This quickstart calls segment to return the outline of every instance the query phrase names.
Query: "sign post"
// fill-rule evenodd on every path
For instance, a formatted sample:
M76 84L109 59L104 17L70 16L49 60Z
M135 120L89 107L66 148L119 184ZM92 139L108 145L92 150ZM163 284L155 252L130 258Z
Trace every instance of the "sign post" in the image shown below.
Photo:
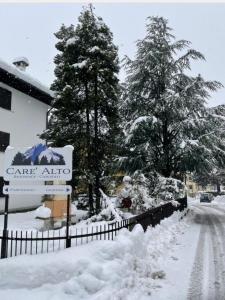
M60 148L52 148L42 144L37 145L29 148L19 148L7 147L5 152L4 171L4 180L9 181L40 181L44 182L49 181L70 181L72 178L72 158L73 146L67 146ZM67 195L67 207L66 230L66 246L67 248L71 246L71 240L69 236L70 205L71 194L72 192L71 186L67 185L6 185L2 188L5 195L5 202L4 225L3 236L1 248L1 258L7 258L7 243L8 211L9 195L18 195L16 194L31 195L38 194L42 195L46 194L51 195L57 194L62 195Z
M70 204L71 200L70 202L71 196L69 195L67 195L67 212L66 227L66 248L72 247L71 246L71 239L69 235L69 231L70 219Z
M7 258L7 237L8 233L7 229L8 225L8 209L9 197L7 194L5 197L5 204L4 219L4 223L3 234L1 248L1 258Z

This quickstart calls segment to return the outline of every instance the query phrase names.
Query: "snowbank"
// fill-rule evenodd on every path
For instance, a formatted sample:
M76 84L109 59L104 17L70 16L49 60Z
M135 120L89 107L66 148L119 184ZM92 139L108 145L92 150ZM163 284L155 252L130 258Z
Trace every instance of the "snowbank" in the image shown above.
M220 195L222 196L216 196L212 202L212 203L225 205L225 195Z
M154 228L150 228L144 233L141 226L137 225L131 233L125 229L121 230L115 241L98 241L78 247L72 248L56 253L33 256L22 256L0 261L0 298L22 300L26 297L29 299L58 299L62 300L67 299L80 300L84 299L101 300L117 300L122 299L126 300L149 299L149 295L160 285L166 275L164 271L160 267L161 263L170 253L176 243L177 237L183 230L186 225L183 221L178 222L181 212L176 212L169 218L162 221L161 224Z

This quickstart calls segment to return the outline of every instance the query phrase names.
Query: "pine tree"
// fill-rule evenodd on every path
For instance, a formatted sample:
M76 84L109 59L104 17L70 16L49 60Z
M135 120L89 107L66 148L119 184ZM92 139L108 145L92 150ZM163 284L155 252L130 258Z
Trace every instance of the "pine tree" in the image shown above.
M224 182L225 175L224 177L225 159L225 105L218 105L220 106L213 107L208 109L208 114L209 116L207 124L208 126L208 134L202 137L205 138L207 144L211 144L210 151L211 159L208 161L211 167L206 171L203 169L196 170L198 171L193 174L196 182L203 186L210 184L216 185L218 194L221 190L220 185Z
M109 163L114 150L115 136L118 131L118 94L119 90L117 74L119 70L117 49L113 42L113 36L109 29L100 17L95 16L93 12L93 8L91 5L82 11L76 27L71 26L67 28L63 25L60 30L56 35L59 40L55 47L61 52L55 58L56 67L55 71L56 79L51 88L56 92L56 97L53 104L54 108L52 112L50 127L41 137L46 138L55 145L59 146L69 144L74 145L74 167L76 174L87 180L90 207L90 211L94 211L93 198L93 192L95 192L96 200L96 211L98 212L100 208L100 183L103 172Z
M22 165L26 164L24 162L26 158L25 158L24 154L20 153L22 152L17 152L17 153L14 158L12 162L12 165Z
M167 20L161 17L151 17L147 25L147 33L144 39L137 42L137 54L133 61L127 58L126 64L127 72L127 78L124 86L122 112L125 119L124 148L126 149L120 162L120 166L125 166L126 170L132 172L139 170L146 172L154 170L166 177L173 176L181 178L186 171L203 170L208 170L214 167L218 162L213 149L215 140L215 136L210 135L213 117L205 105L211 91L216 91L222 85L215 81L205 81L199 74L197 77L189 76L186 71L190 70L192 60L204 60L204 56L199 52L189 48L190 42L183 40L176 41L167 24ZM219 130L218 125L214 130Z
M65 165L65 161L63 157L64 156L60 156L59 160L55 163L53 164L61 165Z
M49 165L48 160L46 156L42 156L42 157L39 164L42 165L48 165L48 163Z

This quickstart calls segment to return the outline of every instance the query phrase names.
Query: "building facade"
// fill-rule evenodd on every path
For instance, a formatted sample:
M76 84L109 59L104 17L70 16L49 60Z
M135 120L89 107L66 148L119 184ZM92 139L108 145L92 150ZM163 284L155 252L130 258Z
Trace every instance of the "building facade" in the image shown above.
M2 192L3 182L3 174L4 152L8 145L15 147L29 147L42 142L38 136L40 134L46 129L47 123L47 114L52 98L51 92L39 82L35 80L18 67L11 66L0 60L0 211L2 211L4 207L4 200ZM9 210L20 209L34 207L40 204L41 197L37 196L29 197L31 196L11 196L9 200ZM29 183L33 185L38 183ZM13 184L20 184L16 182Z

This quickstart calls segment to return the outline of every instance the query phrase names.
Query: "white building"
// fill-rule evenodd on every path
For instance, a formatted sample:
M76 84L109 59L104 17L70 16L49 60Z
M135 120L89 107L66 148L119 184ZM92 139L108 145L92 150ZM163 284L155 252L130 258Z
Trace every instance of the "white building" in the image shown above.
M0 60L0 211L2 211L4 207L4 200L2 192L3 180L3 170L4 152L7 146L9 145L13 147L19 146L20 147L32 146L43 141L39 139L38 134L40 134L46 129L47 121L47 112L52 99L51 91L42 84L28 75L25 70L29 63L26 58L19 58L12 63L16 66L7 64ZM9 202L9 209L35 207L40 203L42 197L36 196L31 196L15 197L11 196Z

